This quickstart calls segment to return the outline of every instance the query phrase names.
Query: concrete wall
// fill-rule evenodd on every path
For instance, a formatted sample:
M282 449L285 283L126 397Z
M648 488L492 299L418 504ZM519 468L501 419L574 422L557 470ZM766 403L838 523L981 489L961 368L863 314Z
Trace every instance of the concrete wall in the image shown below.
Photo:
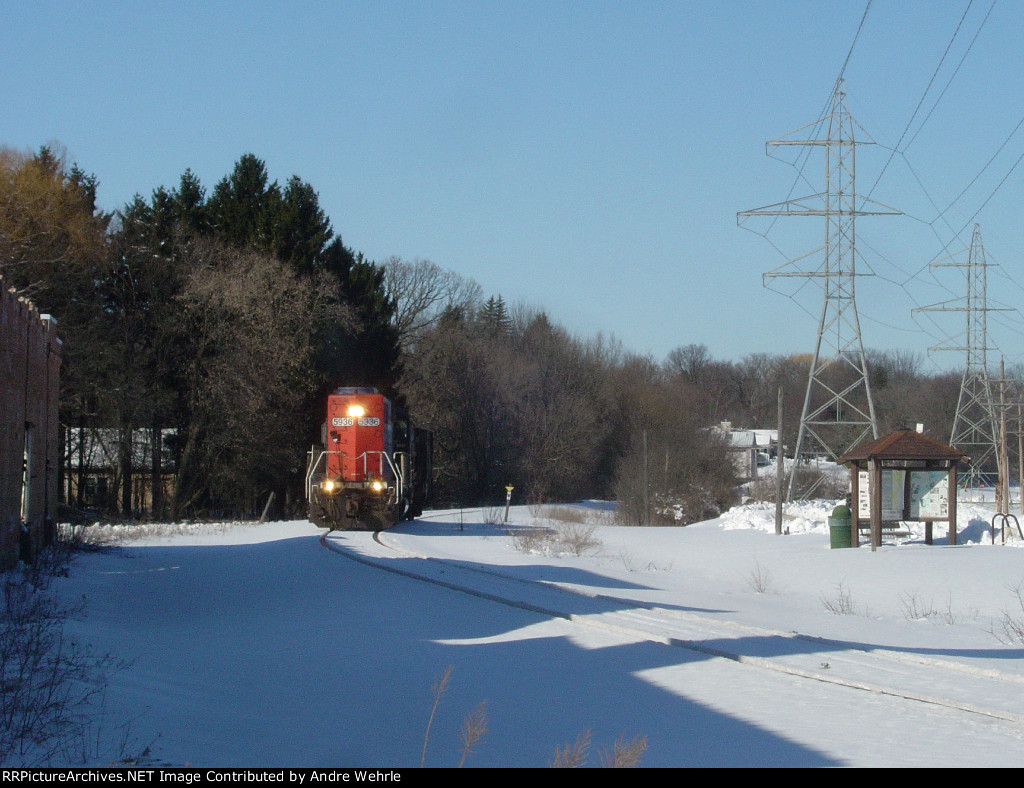
M58 499L59 431L58 399L61 350L54 319L38 312L31 302L17 296L0 277L0 568L8 568L20 558L30 560L53 536Z

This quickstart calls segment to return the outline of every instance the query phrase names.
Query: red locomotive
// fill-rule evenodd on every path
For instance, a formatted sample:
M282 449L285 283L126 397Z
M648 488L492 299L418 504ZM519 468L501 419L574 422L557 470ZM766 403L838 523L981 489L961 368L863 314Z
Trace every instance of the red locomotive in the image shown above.
M414 425L407 413L372 387L338 388L327 400L326 419L321 428L321 445L311 448L306 477L306 491L310 520L319 526L331 529L386 529L404 519L412 519L420 515L431 494L432 450L431 433Z

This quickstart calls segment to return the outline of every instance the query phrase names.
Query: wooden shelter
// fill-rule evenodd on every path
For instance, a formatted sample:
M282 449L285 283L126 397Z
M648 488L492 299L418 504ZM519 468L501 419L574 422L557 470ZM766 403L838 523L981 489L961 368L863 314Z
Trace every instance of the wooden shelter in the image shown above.
M948 544L956 544L957 465L969 459L964 453L913 430L902 429L857 446L838 459L839 463L851 466L851 546L859 547L859 530L866 524L870 531L872 551L880 545L883 527L902 522L926 522L926 543L932 544L932 523L938 521L948 522Z

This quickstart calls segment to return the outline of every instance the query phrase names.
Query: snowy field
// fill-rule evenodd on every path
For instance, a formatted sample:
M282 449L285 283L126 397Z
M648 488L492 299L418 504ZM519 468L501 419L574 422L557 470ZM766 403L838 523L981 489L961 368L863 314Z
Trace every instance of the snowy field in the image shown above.
M991 509L981 504L960 505L960 545L950 547L939 524L931 547L918 534L871 549L831 549L826 519L836 501L787 506L788 536L775 536L772 504L740 506L715 520L683 528L631 528L612 525L606 505L592 502L542 509L482 510L435 511L373 539L372 533L326 532L306 522L177 526L134 531L114 549L79 555L57 591L68 600L87 599L86 614L68 625L80 641L129 661L109 681L103 725L96 730L102 751L116 752L127 720L128 752L146 752L141 763L177 766L451 767L463 757L460 727L479 708L487 729L465 756L468 767L534 767L551 765L556 750L589 733L589 765L598 766L616 741L646 741L640 766L950 767L1024 765L1024 627L1022 539L990 534ZM432 687L450 667L450 679L431 721Z

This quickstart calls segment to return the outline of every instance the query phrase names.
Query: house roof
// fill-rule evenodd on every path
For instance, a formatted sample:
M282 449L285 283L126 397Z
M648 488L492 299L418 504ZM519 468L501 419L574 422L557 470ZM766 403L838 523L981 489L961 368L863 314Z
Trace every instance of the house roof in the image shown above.
M724 422L712 428L724 436L729 447L735 449L769 448L773 442L777 442L777 430L769 429L733 429L729 422Z
M906 429L896 431L877 439L862 444L850 450L837 460L841 464L849 462L876 459L905 460L917 460L921 459L958 461L969 459L965 453L915 431Z
M774 431L762 430L734 430L728 435L731 447L748 448L768 448L776 439L776 435Z

